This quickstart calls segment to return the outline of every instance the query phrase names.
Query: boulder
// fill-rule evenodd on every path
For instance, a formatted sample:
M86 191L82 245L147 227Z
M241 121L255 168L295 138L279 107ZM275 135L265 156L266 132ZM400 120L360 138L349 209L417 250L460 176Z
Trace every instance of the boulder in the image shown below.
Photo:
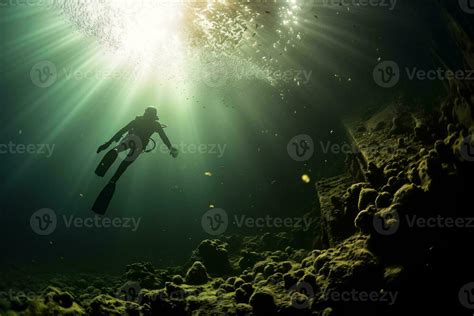
M209 279L206 268L201 262L197 261L193 263L193 264L187 271L185 280L187 284L194 285L201 285L207 283Z

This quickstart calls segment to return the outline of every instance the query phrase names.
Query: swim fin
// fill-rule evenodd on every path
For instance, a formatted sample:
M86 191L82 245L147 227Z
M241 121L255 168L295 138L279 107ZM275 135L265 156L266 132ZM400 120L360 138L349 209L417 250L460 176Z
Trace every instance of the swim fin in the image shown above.
M99 177L104 177L106 173L117 158L118 154L117 150L111 150L105 155L100 163L96 169L95 172Z
M110 182L110 183L106 185L99 195L94 204L91 210L100 215L104 215L105 214L114 194L116 186L116 184L112 182Z

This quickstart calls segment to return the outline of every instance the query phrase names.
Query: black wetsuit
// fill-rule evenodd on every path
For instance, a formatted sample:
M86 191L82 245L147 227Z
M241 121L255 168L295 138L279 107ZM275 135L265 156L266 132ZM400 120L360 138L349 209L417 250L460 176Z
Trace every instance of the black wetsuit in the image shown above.
M123 161L110 181L114 183L117 182L122 175L127 169L146 149L151 137L154 133L158 133L164 144L171 150L172 146L170 141L164 131L163 127L158 121L141 116L140 116L125 126L114 136L112 140L117 142L120 141L120 144L110 151L108 152L113 154L129 150L127 156ZM122 136L126 133L128 134L124 137Z

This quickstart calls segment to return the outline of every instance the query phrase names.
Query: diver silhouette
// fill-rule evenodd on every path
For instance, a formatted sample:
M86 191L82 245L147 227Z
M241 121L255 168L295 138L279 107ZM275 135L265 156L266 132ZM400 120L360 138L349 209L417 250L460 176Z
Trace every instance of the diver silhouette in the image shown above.
M148 107L143 116L138 116L114 135L110 140L99 147L96 153L100 153L110 147L115 142L120 142L117 146L109 151L105 155L95 171L98 176L104 177L111 166L116 160L120 152L129 151L110 181L102 191L91 209L97 214L104 215L109 205L115 191L116 183L132 163L136 161L141 154L151 152L156 147L156 143L151 137L154 133L158 133L164 144L169 148L171 154L175 159L178 155L178 150L172 146L170 141L164 131L165 126L160 124L157 114L157 109L153 107ZM147 150L147 146L151 140L155 146L151 149ZM127 134L124 138L125 132Z

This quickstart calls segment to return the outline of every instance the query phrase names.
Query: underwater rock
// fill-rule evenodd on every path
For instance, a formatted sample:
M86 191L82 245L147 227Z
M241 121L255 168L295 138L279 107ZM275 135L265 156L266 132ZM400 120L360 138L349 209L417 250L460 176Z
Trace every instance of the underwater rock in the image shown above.
M326 252L325 262L318 272L318 285L324 293L330 290L341 290L347 287L357 289L369 287L374 288L382 287L383 281L383 267L380 263L379 259L368 248L367 237L355 235L347 240L331 252Z
M154 266L150 263L134 263L126 267L126 271L124 276L126 280L138 282L142 288L153 289L157 289L162 286L162 282L156 274Z
M86 315L85 309L78 305L73 296L69 293L61 290L55 287L50 286L45 289L41 295L32 299L28 299L19 297L15 298L10 302L12 310L21 312L27 315Z
M449 146L443 141L439 140L435 142L434 149L441 160L446 161L452 162L453 157L452 153L449 149Z
M251 306L247 304L239 303L236 307L236 315L240 316L249 315L250 315L252 311L252 307Z
M225 281L221 278L216 278L212 280L212 285L211 285L213 289L218 289L221 285L225 283Z
M229 259L227 248L227 243L223 242L220 240L215 239L213 240L205 240L200 243L197 249L198 259L203 263L210 274L214 274L218 276L227 274L232 271L230 264Z
M5 298L1 297L0 298L0 313L4 313L12 309L10 302Z
M319 193L320 215L319 219L313 222L320 225L319 229L315 228L321 233L316 234L315 244L320 248L334 246L348 237L353 234L353 226L352 222L357 213L357 206L358 194L352 193L346 188L352 184L352 177L346 174L336 177L322 180L316 184ZM335 209L331 200L331 196L344 196L344 209ZM346 202L348 198L356 199L355 204ZM354 186L354 191L361 189Z
M397 142L398 148L405 148L406 146L406 142L405 138L401 137L399 138L398 138Z
M250 304L253 308L253 312L257 315L270 315L276 311L275 300L270 289L262 288L256 290L250 298Z
M367 131L367 128L364 126L360 126L357 128L357 132L362 133L363 133Z
M246 305L249 301L250 297L251 294L247 293L244 289L240 288L236 288L238 289L235 292L235 296L236 302L241 303L246 303Z
M376 131L381 131L386 127L386 123L383 121L379 121L373 129L373 131L378 132Z
M374 162L369 162L369 163L367 168L366 177L369 183L373 186L378 188L379 187L383 185L385 181L385 176L383 172L383 169L379 168Z
M7 303L5 304L10 306L11 310L19 312L25 311L30 306L31 302L29 298L24 295L15 295L15 296L11 298L9 302L4 302Z
M365 210L361 211L357 216L354 222L355 227L359 228L361 232L365 234L369 234L373 229L373 218L377 210L374 206L370 206Z
M93 299L90 304L87 310L87 314L90 315L104 316L113 315L140 315L143 309L139 304L132 302L128 302L117 299L108 295L101 294ZM74 313L70 315L75 315Z
M338 196L331 196L331 198L330 198L332 206L336 209L342 210L343 208L344 210L344 202L342 197Z
M419 163L418 170L418 179L420 179L420 184L424 191L429 191L433 185L437 185L436 181L440 179L440 177L442 170L441 162L437 156L433 156L437 154L433 150L434 155L428 155Z
M414 129L414 134L415 138L421 141L426 142L432 141L431 140L431 134L428 126L424 123L421 122L417 124Z
M378 208L384 208L390 206L392 198L391 194L388 192L381 192L377 197L375 201L375 206Z
M120 287L114 294L116 298L126 301L134 301L137 299L142 288L139 282L135 281L128 281Z
M174 298L182 296L181 294L185 292L184 291L182 287L172 282L166 282L165 287L166 293L172 298Z
M370 204L375 204L375 201L378 196L377 190L368 188L363 188L360 192L358 203L358 207L359 211L366 209Z
M403 186L395 193L393 200L393 203L396 204L406 205L415 204L418 202L421 197L422 192L420 188L414 184L407 184Z
M293 273L290 272L283 275L284 285L285 289L289 289L295 285L298 281L298 277Z
M209 279L206 268L201 262L197 261L190 267L186 274L186 278L185 279L187 284L194 285L199 285L207 283Z
M406 114L402 114L395 116L392 120L392 126L390 130L390 134L395 135L405 134L409 134L410 133L410 129L413 124L413 120L411 116L407 115Z
M159 290L151 290L153 291L144 290L141 294L141 305L149 309L152 315L186 315L185 308L186 310L186 302L184 301L185 293L183 292L172 292L171 295L167 293L165 289Z
M370 183L358 183L350 186L344 196L347 205L357 205L359 200L361 190L370 187Z
M185 282L184 278L180 275L176 275L172 277L172 282L178 285L180 285L184 283Z
M241 253L241 257L238 263L239 267L244 270L255 265L255 263L264 259L263 255L256 252L251 252L244 250Z

